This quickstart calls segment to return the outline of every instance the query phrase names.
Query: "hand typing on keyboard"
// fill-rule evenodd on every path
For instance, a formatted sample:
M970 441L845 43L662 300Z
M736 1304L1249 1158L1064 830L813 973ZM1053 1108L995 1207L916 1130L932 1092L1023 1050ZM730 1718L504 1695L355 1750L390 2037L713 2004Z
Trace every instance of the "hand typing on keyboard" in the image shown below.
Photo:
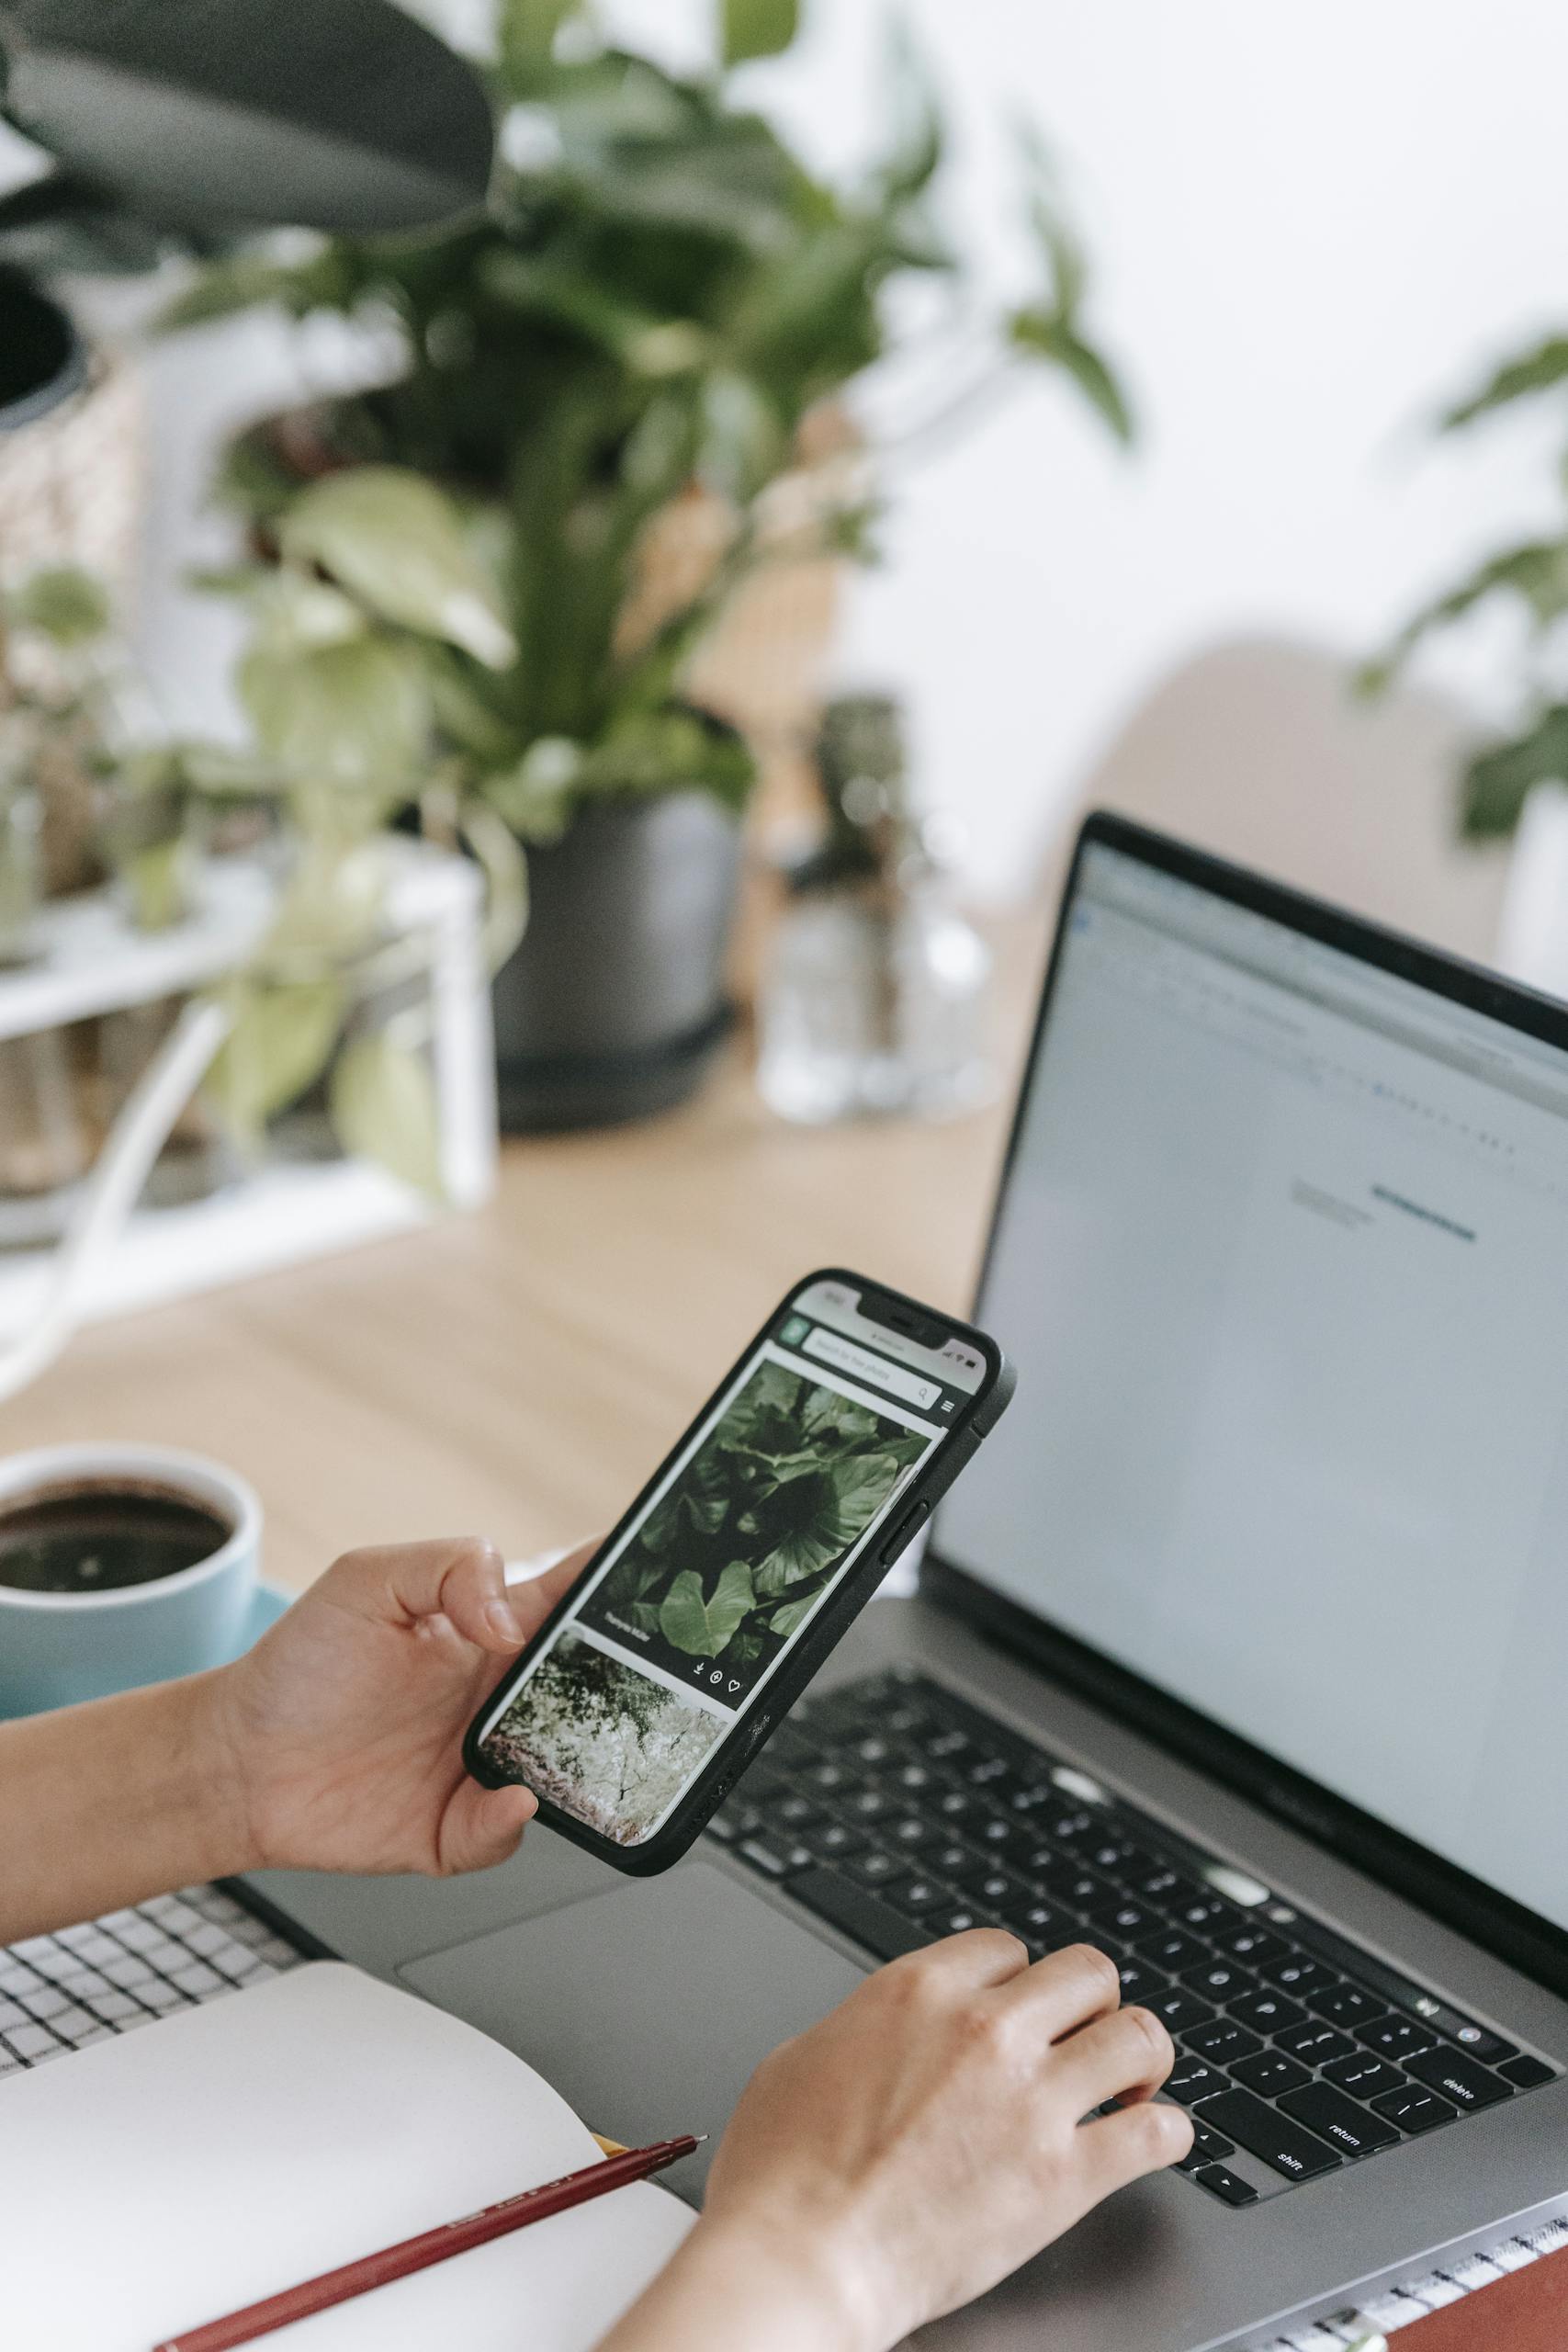
M1019 1937L984 1928L942 1939L877 1972L819 2025L772 2053L755 2074L726 2133L709 2180L702 2222L660 2282L609 2337L602 2352L708 2352L743 2341L754 2352L809 2345L822 2352L877 2352L988 2287L1064 2232L1109 2193L1187 2154L1194 2128L1179 2108L1149 2101L1171 2067L1172 2042L1148 2011L1119 2008L1117 1971L1098 1951L1076 1945L1032 1966ZM1092 2112L1113 2098L1129 2103L1102 2117Z
M484 1790L463 1771L461 1732L505 1659L516 1653L592 1552L584 1545L535 1582L506 1588L501 1558L486 1544L462 1538L356 1552L338 1561L243 1659L213 1672L0 1726L0 1943L99 1917L185 1885L268 1865L360 1871L456 1872L495 1864L514 1849L536 1803L525 1789Z

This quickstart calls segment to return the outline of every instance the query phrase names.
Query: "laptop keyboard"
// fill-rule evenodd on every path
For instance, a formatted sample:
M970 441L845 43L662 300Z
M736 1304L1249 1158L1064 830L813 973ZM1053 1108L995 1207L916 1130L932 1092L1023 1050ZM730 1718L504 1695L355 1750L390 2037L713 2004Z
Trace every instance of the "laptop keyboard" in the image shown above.
M1178 2055L1164 2094L1192 2111L1198 2136L1180 2169L1227 2205L1255 2202L1260 2190L1228 2164L1240 2147L1259 2162L1271 2187L1303 2183L1555 2079L1555 2067L1461 2013L1273 1895L1265 1885L1107 1794L1090 1779L920 1676L895 1669L802 1702L708 1828L737 1858L870 1952L884 1961L976 1925L1004 1926L1037 1957L1071 1942L1098 1944L1118 1964L1124 2001L1150 2008L1168 2024Z
M297 1964L306 1956L215 1884L200 1884L73 1927L0 1948L0 2077L51 2062L69 2052L152 2022L154 2018L260 1982Z

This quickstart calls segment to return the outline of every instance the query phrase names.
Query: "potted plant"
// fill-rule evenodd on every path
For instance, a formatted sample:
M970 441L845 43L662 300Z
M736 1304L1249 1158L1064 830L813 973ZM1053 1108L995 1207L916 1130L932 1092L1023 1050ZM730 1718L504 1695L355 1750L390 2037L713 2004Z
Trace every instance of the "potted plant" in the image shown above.
M117 588L130 572L140 469L139 409L123 360L97 345L76 314L81 280L152 271L172 253L210 254L259 229L286 224L362 232L408 229L479 204L491 167L491 115L477 76L441 42L385 0L6 0L0 6L0 83L21 177L0 197L0 576L10 586L32 568L72 562L106 574ZM52 891L78 888L96 878L82 817L84 788L62 772L48 797L47 876Z
M869 515L866 458L824 413L894 345L886 292L911 277L956 284L960 260L934 226L930 201L943 147L936 107L904 44L889 66L897 126L885 155L847 190L817 178L735 92L729 71L795 39L795 9L727 0L710 70L684 77L602 40L573 0L502 0L489 71L500 157L485 213L414 238L332 237L302 258L252 253L205 270L173 315L187 325L259 303L374 319L396 329L401 358L386 381L255 426L231 449L222 483L264 567L296 521L302 485L361 474L322 568L338 590L373 608L383 500L417 477L445 491L496 589L514 652L498 662L447 637L415 645L441 772L501 816L530 853L531 924L494 989L504 1122L516 1128L617 1119L680 1099L698 1080L727 1020L723 979L752 751L691 684L693 656L740 583L803 550L862 548ZM1043 281L1035 298L953 329L963 382L954 410L1015 359L1060 368L1117 434L1129 430L1120 391L1081 328L1084 271L1037 149L1021 155ZM696 562L660 563L671 530L694 518L706 549Z

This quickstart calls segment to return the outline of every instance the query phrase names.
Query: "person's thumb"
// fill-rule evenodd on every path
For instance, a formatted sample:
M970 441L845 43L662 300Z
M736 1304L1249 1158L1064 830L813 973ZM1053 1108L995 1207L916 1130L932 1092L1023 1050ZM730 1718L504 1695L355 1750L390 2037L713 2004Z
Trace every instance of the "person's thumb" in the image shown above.
M438 1832L436 1866L441 1874L456 1874L493 1867L509 1859L518 1848L525 1826L537 1810L537 1800L530 1790L516 1786L491 1790L466 1777L447 1804Z

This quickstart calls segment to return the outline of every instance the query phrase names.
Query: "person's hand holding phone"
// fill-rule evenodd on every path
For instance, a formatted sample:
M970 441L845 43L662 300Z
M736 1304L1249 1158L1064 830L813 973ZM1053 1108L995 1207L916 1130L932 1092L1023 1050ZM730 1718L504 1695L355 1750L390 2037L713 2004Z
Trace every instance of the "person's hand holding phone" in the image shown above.
M495 1865L513 1852L537 1804L525 1788L483 1789L465 1773L459 1750L462 1729L506 1662L530 1639L597 1548L584 1543L537 1578L508 1586L499 1553L473 1537L357 1550L339 1559L243 1659L206 1679L206 1759L227 1781L239 1817L235 1831L254 1866L447 1874Z
M1150 2103L1174 2060L1168 2031L1147 2010L1120 2009L1117 1971L1104 1953L1076 1945L1031 1966L1022 1944L1002 1930L978 1929L943 1940L878 1971L820 2024L772 2053L754 2075L716 2154L700 2225L667 2271L606 2340L603 2352L713 2352L743 2340L750 2352L810 2345L815 2352L884 2352L913 2328L980 2293L1056 2237L1111 2191L1181 2158L1192 2144L1192 2121L1179 2107ZM1093 2112L1112 2098L1130 2102L1107 2117Z

